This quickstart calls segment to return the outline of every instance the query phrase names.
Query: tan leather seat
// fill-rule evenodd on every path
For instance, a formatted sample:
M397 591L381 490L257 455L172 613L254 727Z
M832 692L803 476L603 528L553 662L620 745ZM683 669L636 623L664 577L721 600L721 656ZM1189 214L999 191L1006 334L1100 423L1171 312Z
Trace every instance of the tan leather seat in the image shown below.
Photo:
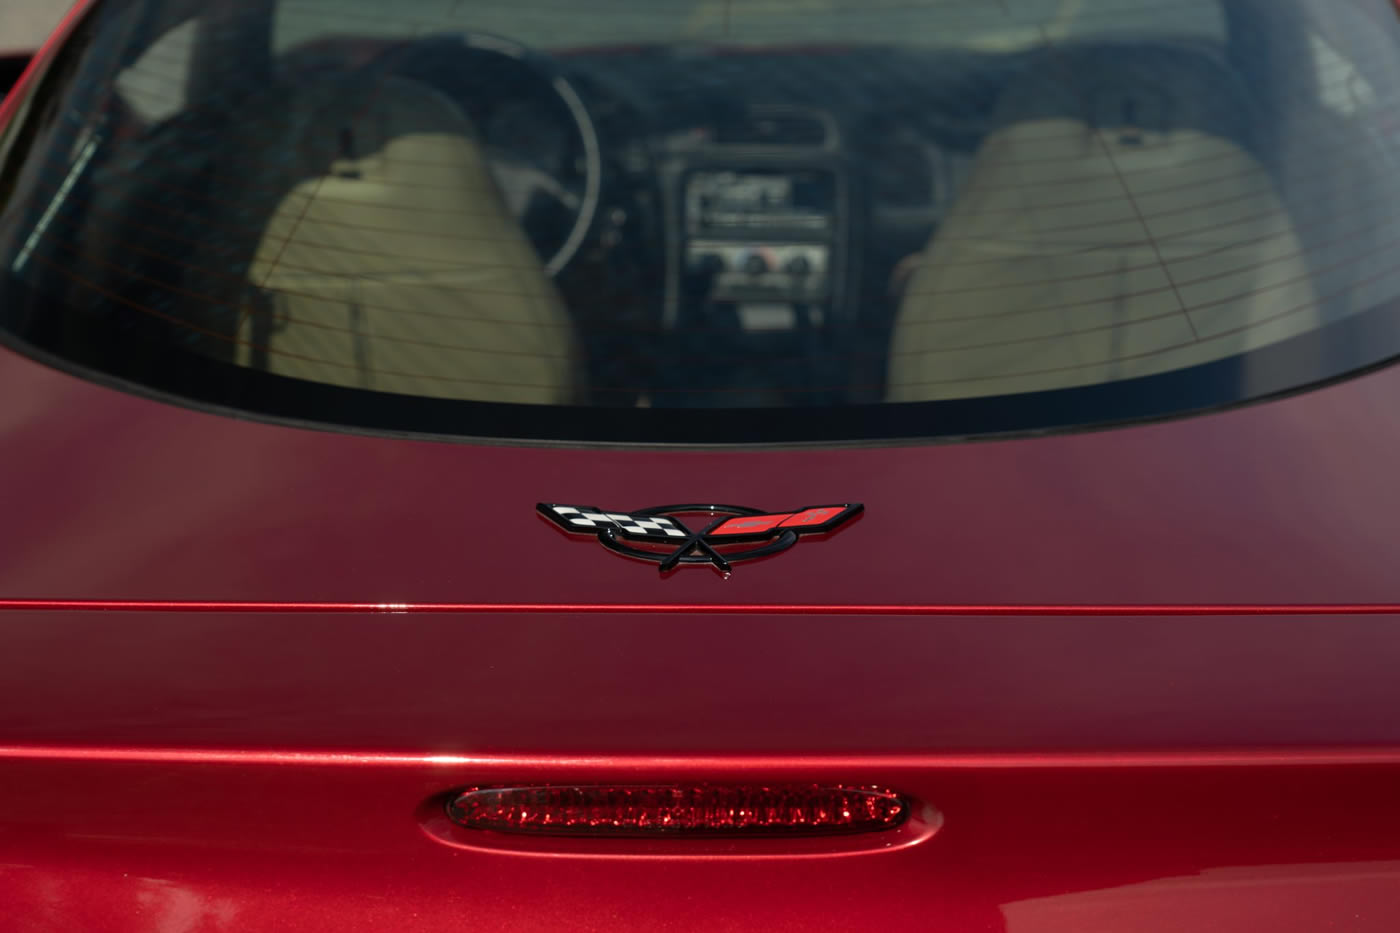
M240 329L240 361L285 376L394 393L497 402L556 404L574 400L578 355L572 329L556 290L499 193L472 125L456 105L434 89L404 78L379 76L369 80L335 81L300 88L290 99L270 103L262 126L247 133L287 143L282 171L301 179L276 204L258 245L248 280L262 292L262 307L247 308Z
M1149 70L1144 74L1097 75L1096 87L1068 86L1043 73L1011 90L1001 104L1001 126L982 145L964 188L907 284L893 333L887 397L895 402L1046 390L1137 377L1223 358L1317 327L1320 313L1302 243L1273 176L1251 153L1208 127L1231 122L1228 92L1207 78L1175 73L1159 81ZM1094 120L1095 113L1121 113L1124 101L1143 122Z

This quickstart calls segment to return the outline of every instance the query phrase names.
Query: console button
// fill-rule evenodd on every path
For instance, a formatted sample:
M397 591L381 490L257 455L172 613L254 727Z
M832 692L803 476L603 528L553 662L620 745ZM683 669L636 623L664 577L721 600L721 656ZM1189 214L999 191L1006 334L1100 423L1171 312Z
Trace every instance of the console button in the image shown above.
M694 267L701 275L708 276L718 275L726 270L727 264L724 255L717 253L704 253L696 257L694 261Z

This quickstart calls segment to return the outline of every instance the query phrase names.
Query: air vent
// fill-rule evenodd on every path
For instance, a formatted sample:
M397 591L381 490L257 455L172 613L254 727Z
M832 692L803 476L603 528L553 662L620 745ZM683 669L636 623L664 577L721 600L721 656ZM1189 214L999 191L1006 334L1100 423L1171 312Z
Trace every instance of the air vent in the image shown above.
M753 110L719 122L714 128L714 143L725 145L819 147L827 145L832 134L828 120L822 116L802 111L782 110Z

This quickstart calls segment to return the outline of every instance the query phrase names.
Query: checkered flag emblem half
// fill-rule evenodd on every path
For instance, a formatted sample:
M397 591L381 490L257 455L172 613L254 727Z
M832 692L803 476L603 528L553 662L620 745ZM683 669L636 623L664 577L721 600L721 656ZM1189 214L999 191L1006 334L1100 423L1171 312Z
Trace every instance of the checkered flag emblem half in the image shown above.
M605 512L594 507L547 504L541 504L538 509L562 527L579 532L600 532L611 526L629 538L662 541L687 538L688 534L672 520L663 516L649 516L615 512Z

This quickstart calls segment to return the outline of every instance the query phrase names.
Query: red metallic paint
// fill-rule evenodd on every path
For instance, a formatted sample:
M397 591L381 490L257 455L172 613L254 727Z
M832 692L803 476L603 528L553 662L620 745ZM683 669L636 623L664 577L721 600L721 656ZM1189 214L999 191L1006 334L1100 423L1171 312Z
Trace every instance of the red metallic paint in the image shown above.
M1395 573L1400 373L1390 369L1309 394L1229 412L1116 431L948 446L786 451L563 450L352 436L250 422L125 395L0 351L0 821L0 929L25 931L894 930L1047 933L1400 929L1400 574ZM694 847L670 841L464 840L444 834L433 806L448 792L480 783L622 781L856 781L892 787L944 814L943 829L854 850L748 840ZM667 577L540 525L531 508L541 498L638 506L706 498L762 507L846 497L867 503L861 523L723 579L701 568Z
M155 927L151 905L182 905L213 928L445 930L469 921L473 929L774 929L1075 930L1083 911L1119 911L1117 929L1226 924L1225 918L1272 920L1275 898L1292 904L1297 932L1343 916L1357 929L1384 929L1399 917L1400 813L1393 796L1400 769L1400 679L1393 677L1395 615L1057 617L614 614L159 613L13 610L0 617L0 775L0 895L30 929L56 916L71 928L133 930ZM452 789L509 782L801 780L880 783L938 809L947 821L938 834L893 835L883 850L804 841L762 845L459 839L430 814Z
M605 930L609 929L1094 931L1099 930L1392 930L1400 903L1400 825L1393 807L1366 808L1391 796L1399 772L1394 768L1223 768L1182 771L881 771L919 794L934 795L951 815L942 832L915 845L822 858L775 858L740 847L688 856L656 843L603 854L547 857L447 846L424 834L403 805L460 779L451 769L319 771L313 768L226 768L214 779L201 767L146 768L136 780L130 766L33 763L8 767L6 851L0 858L0 900L28 928L103 930Z
M710 605L1394 605L1400 601L1393 564L1395 475L1400 442L1395 406L1400 374L1389 370L1294 398L1207 416L1111 431L957 445L841 450L706 451L541 449L356 436L237 420L116 392L7 353L0 371L0 434L10 455L0 466L8 534L0 539L0 598L377 604ZM588 538L560 535L532 514L540 497L605 501L631 508L695 497L752 504L828 500L837 494L866 501L866 514L840 533L740 567L728 581L703 566L661 578L652 567L619 558Z
M1160 604L1011 605L787 604L651 604L629 603L584 604L534 603L371 603L299 602L295 603L184 601L23 599L0 599L0 611L25 610L29 611L176 612L380 613L395 614L428 613L508 613L565 612L575 614L662 613L828 615L1111 616L1248 615L1386 615L1400 613L1400 604L1314 604L1294 605L1264 604L1180 605Z
M987 617L574 614L457 615L11 612L0 626L0 744L11 746L109 747L480 756L523 755L574 760L603 756L803 756L1189 752L1252 749L1375 749L1400 747L1400 678L1394 677L1396 616Z

